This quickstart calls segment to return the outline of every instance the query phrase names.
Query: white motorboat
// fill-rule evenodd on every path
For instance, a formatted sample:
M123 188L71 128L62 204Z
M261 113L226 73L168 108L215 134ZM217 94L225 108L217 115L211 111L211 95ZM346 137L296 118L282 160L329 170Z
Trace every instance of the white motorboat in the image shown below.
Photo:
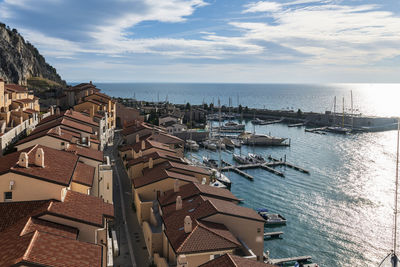
M203 157L203 163L207 166L211 168L216 168L218 167L218 163L217 160L205 157L204 155Z
M186 146L188 150L197 151L199 150L199 146L196 141L192 140L188 139L190 140L186 140Z
M233 159L240 164L248 164L248 162L245 157L242 156L237 154L233 154Z
M260 155L252 153L248 153L248 157L250 157L254 161L258 163L264 163L265 161L265 159Z
M230 149L234 149L236 146L232 139L228 138L229 137L225 137L222 139L222 143L226 146L226 148Z
M227 186L227 187L229 190L231 186L231 182L229 178L217 170L215 169L211 169L212 172L216 180L220 181L222 183Z
M209 140L207 140L203 141L203 143L204 147L210 150L216 151L217 149L217 144Z
M287 139L285 138L273 137L273 136L262 134L256 134L246 133L238 137L242 138L244 144L249 145L271 146L278 145L282 145L282 143Z

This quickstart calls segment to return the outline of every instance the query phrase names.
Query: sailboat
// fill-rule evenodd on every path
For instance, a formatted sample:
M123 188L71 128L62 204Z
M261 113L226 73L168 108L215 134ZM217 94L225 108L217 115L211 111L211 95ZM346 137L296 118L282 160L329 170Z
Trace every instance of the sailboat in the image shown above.
M400 125L400 118L398 121L397 143L397 147L396 168L396 175L395 186L396 184L395 191L395 197L394 202L395 200L394 217L393 238L393 249L382 261L379 265L379 267L395 267L399 266L399 261L397 253L397 220L398 206L397 208L398 202L398 182L399 178L398 176L399 154L399 147Z
M340 126L335 126L327 127L326 130L330 132L341 134L346 134L351 132L351 129L345 128L344 125L344 111L345 107L344 102L344 96L343 99L343 106L342 121L342 125ZM334 105L335 107L334 109L336 110L336 98L336 96L334 101L335 101ZM335 117L336 117L336 111L335 111L334 110L335 115L334 113Z

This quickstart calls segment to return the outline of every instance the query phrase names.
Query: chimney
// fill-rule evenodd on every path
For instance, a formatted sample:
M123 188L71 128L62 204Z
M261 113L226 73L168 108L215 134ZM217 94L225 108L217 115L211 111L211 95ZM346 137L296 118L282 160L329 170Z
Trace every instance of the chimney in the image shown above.
M60 113L60 108L58 106L56 109L56 114L59 115Z
M192 221L190 216L186 216L184 220L184 229L185 233L190 233L192 230Z
M29 161L28 158L28 154L26 152L22 152L19 157L18 165L21 167L26 168L28 168Z
M136 134L136 141L134 142L138 143L139 141L139 136L140 135Z
M67 143L65 145L65 150L68 150L70 145L71 144Z
M152 169L153 167L154 162L153 164L153 158L149 158L149 169Z
M179 180L177 179L175 179L174 186L174 190L175 194L177 192L179 192L180 188L179 184Z
M88 82L91 84L92 84L92 81Z
M144 156L142 155L142 151L140 149L139 153L139 157L140 157Z
M202 183L201 184L205 185L206 183L206 177L203 177L202 179Z
M188 267L188 262L186 256L182 254L183 255L179 255L177 261L177 267Z
M93 118L94 116L95 111L94 110L94 106L92 105L90 109L90 117Z
M145 142L146 141L142 140L141 145L141 150L145 150Z
M181 210L182 208L182 200L181 196L177 196L176 201L176 210Z
M61 136L61 128L62 127L58 126L56 128L56 134L59 136Z
M54 115L54 107L52 106L51 105L49 109L50 115Z
M38 148L36 151L35 156L35 164L36 166L44 168L44 152L42 148Z

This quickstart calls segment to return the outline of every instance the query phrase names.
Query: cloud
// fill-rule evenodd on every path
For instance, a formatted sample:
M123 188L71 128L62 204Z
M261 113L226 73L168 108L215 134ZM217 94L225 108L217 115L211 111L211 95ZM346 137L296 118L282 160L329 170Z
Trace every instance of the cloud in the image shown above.
M250 3L244 6L246 9L241 13L246 13L265 12L271 12L280 11L282 7L282 4L274 2L262 1L258 1L260 2Z

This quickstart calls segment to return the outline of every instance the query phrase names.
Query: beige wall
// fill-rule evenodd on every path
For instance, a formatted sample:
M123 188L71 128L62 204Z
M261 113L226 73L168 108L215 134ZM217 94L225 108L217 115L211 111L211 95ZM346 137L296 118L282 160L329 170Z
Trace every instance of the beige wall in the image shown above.
M264 223L262 222L241 218L233 216L218 214L209 217L204 219L204 220L212 222L224 224L234 235L242 240L253 252L257 256L262 259L264 248L264 236L263 238L264 230Z
M91 195L95 196L99 196L99 165L102 164L98 161L84 157L79 157L79 161L83 162L83 163L93 167L95 168L95 174L92 187L91 190Z
M125 140L127 144L132 144L136 143L136 136L138 133L139 137L141 137L145 135L152 134L152 130L150 129L144 128L146 129L142 129L132 134L125 136L124 137Z
M167 192L165 191L171 190L175 187L174 186L175 179L171 178L167 178L157 182L138 188L137 187L135 191L139 194L141 200L144 201L148 201L155 200L157 195L157 191L160 191L160 193ZM179 180L179 185L182 186L186 184L188 184L188 182L181 180Z
M233 254L234 250L224 250L220 251L215 251L202 253L192 254L185 254L187 260L188 266L198 266L207 262L213 259L213 255L222 255L228 253L229 253Z
M133 179L144 176L142 172L144 168L148 168L149 166L148 161L141 163L129 167L128 170L128 176L132 179ZM153 160L153 166L166 161L166 159L160 158Z
M153 233L151 227L147 221L143 221L142 228L147 248L148 251L150 256L153 257L154 253L161 253L162 251L162 232L157 233Z
M138 195L137 191L135 191L133 192L134 196L134 199L136 210L138 220L141 225L143 221L149 221L150 219L150 211L153 205L153 203L150 199L150 201L142 201L140 196Z
M110 166L104 165L100 165L99 168L99 197L100 197L107 203L113 203L113 171Z
M4 192L12 192L13 201L22 201L41 200L52 199L61 200L61 190L66 186L59 185L29 177L13 173L7 173L0 176L0 202L4 202ZM9 186L11 180L15 182L12 191Z
M72 182L70 186L71 190L77 192L84 194L88 194L88 191L90 194L90 191L91 187L74 182Z

